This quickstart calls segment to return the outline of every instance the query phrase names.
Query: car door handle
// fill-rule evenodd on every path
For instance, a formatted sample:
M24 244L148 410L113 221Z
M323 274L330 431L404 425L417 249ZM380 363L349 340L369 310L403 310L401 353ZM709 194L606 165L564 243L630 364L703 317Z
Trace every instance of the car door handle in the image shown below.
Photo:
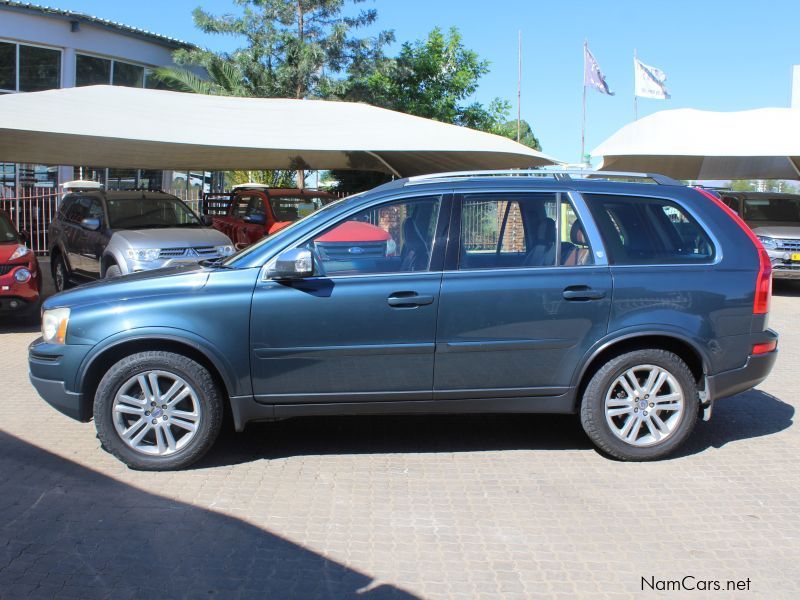
M414 292L397 292L390 295L387 299L388 305L392 307L405 308L428 305L432 304L434 300L434 296L430 295L421 295Z
M565 289L562 294L564 299L569 300L581 301L602 299L606 297L606 292L601 290L596 290L586 286L572 286Z

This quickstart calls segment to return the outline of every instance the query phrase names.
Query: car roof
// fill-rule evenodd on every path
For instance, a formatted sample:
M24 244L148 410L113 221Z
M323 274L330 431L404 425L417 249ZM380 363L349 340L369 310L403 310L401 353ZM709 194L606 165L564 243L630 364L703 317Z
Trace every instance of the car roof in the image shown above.
M65 194L65 198L72 196L86 196L104 198L111 200L132 200L154 198L165 198L180 199L176 196L162 191L138 190L76 190L76 191Z

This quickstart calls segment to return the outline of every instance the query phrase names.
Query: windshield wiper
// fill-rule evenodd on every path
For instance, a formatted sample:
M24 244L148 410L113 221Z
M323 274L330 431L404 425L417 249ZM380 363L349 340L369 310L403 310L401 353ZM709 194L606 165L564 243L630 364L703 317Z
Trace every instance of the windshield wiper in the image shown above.
M222 264L223 258L218 258L216 259L209 259L203 260L198 263L199 264L206 267L210 267L228 269L236 269L236 267L231 266Z

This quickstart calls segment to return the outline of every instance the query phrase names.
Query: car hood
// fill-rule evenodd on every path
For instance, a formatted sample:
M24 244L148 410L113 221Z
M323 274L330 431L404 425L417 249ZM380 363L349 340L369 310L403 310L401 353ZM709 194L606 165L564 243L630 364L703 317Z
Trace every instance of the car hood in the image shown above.
M158 295L163 296L185 294L204 287L213 268L197 264L192 264L140 272L116 278L99 280L55 295L46 300L43 307L47 309L62 307L70 308L79 305L95 304L105 302L119 302L127 299Z
M208 246L231 245L230 239L224 234L216 229L202 227L204 228L175 228L128 230L117 230L113 236L126 240L131 247L140 248L175 248Z
M5 243L0 243L0 264L6 264L10 262L10 258L11 256L21 244L17 242ZM21 263L28 263L31 259L33 255L30 252L14 260L14 264Z
M800 222L795 225L777 222L749 222L748 224L757 235L776 238L795 239L800 239Z

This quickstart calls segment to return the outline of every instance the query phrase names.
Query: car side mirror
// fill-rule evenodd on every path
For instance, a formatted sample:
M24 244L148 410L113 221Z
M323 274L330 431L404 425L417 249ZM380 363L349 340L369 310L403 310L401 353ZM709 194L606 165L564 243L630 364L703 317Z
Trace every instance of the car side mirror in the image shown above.
M313 258L310 250L303 248L288 249L277 256L273 263L268 269L266 276L267 279L280 280L295 280L307 278L313 276Z
M26 244L30 244L31 241L31 237L29 232L25 230L19 232L19 238Z
M207 227L209 227L213 225L213 218L206 214L204 214L200 216L200 220L203 225Z
M244 221L251 224L264 225L266 222L266 217L264 214L260 214L256 213L257 214L252 214L244 217Z
M101 226L101 222L99 218L84 218L81 222L81 227L85 229L95 231L99 230Z

